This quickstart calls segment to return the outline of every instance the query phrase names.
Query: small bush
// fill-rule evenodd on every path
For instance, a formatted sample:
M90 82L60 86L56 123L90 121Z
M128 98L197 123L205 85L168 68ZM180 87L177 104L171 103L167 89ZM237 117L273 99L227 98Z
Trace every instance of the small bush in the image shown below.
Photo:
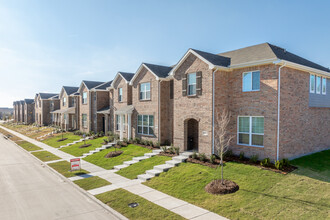
M240 160L244 160L245 159L244 152L240 152L239 157Z
M128 141L128 143L134 143L133 137L132 139L131 137Z
M176 152L174 147L172 145L169 149L169 151L171 154L175 154Z
M278 170L282 170L283 168L283 162L282 162L278 160L276 161L275 162L275 168Z
M94 136L95 135L94 131L90 131L88 134L88 136Z
M135 145L136 144L140 144L141 143L141 139L137 137L133 139L135 140L133 141Z
M281 160L283 165L283 167L289 167L290 165L290 161L286 158L285 158Z
M128 143L128 139L127 138L123 138L123 142L127 144Z
M204 154L206 153L199 153L199 157L198 155L200 161L201 161L205 162L207 159L206 155Z
M108 142L113 142L114 141L114 137L113 136L109 136L108 138Z
M232 150L231 149L227 150L224 154L224 157L231 157L233 154Z
M103 139L104 141L104 143L108 144L109 142L109 140L107 139Z
M153 141L149 141L148 144L151 148L152 147L154 146Z
M180 148L178 147L174 147L175 152L178 156L180 152Z
M265 167L269 167L271 163L270 164L270 159L268 158L263 159L260 163L260 165Z
M252 155L250 159L251 162L256 163L257 163L258 159L258 155Z
M106 136L113 136L114 135L113 132L109 131L107 133L106 131Z
M160 146L160 142L156 142L154 143L154 147L155 147L159 148Z
M166 146L161 146L160 148L162 152L166 153L167 150Z
M102 131L99 132L99 137L103 137L104 136L104 132Z
M210 157L210 161L213 165L215 163L216 157L213 153Z
M192 159L197 159L198 157L197 152L194 151L192 155L191 156Z

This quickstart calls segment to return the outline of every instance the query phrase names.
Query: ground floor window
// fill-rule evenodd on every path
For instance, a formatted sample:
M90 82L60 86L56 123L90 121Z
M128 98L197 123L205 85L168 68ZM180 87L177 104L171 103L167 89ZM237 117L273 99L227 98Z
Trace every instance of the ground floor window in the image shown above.
M116 115L116 130L118 131L122 129L120 129L121 119L123 119L123 124L122 122L123 126L123 130L125 130L125 115Z
M240 144L252 146L263 146L264 138L264 117L256 116L258 117L252 116L239 116L238 119L238 144Z
M82 114L82 126L85 128L87 128L87 114Z
M154 135L154 116L152 115L138 115L138 134L150 135Z

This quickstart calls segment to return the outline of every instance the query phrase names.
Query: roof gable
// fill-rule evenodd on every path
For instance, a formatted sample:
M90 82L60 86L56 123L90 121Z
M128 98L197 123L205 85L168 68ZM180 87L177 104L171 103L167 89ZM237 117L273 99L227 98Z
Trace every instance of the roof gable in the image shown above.
M86 90L90 90L106 82L92 81L83 80L80 85L79 89L78 90L79 93L81 93L82 88L85 87L88 89Z
M120 72L118 72L115 77L111 84L111 87L114 87L115 84L119 78L120 78L124 79L126 83L129 83L134 76L134 73Z
M157 65L153 64L146 63L142 63L137 71L134 75L130 82L130 85L132 85L134 81L141 72L142 72L143 68L145 68L154 75L157 80L161 78L165 78L168 77L170 72L171 72L172 68L173 67Z
M58 96L58 94L54 93L39 93L39 97L42 99L47 99Z
M111 85L112 81L107 81L109 82L106 82L100 85L93 88L93 90L106 90L108 86L109 87Z

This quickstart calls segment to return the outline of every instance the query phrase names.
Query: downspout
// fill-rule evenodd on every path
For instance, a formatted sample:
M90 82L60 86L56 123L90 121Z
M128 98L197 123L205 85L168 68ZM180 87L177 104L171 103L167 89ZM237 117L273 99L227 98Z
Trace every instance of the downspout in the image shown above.
M281 67L282 69L285 65L286 67L286 62L279 67L278 78L278 107L277 112L278 110L277 125L277 143L276 156L276 160L279 160L279 147L280 137L279 139L280 131L280 103L281 87ZM275 65L277 64L281 62L279 61L275 61L274 63Z
M161 138L160 139L161 134L160 131L161 133L160 118L161 113L160 110L160 95L161 93L160 88L160 84L161 80L159 78L158 83L158 141L160 144Z
M215 133L214 129L215 121L214 123L215 117L215 73L218 69L217 67L212 73L212 154L216 153L215 152L214 139L214 131Z

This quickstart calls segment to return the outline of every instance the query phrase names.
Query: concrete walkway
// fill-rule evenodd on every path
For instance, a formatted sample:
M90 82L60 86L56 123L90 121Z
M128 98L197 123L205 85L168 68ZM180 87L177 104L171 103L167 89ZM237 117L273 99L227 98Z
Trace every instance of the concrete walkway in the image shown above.
M83 160L81 160L82 168L90 172L89 174L75 177L68 178L72 181L79 179L85 178L91 176L98 176L109 181L113 184L87 191L91 194L95 195L120 188L122 188L132 193L142 197L183 217L187 219L202 220L202 219L211 220L222 220L227 219L217 214L189 203L166 194L149 187L141 184L142 181L137 179L131 180L121 176L115 173L116 170L106 170L100 167ZM68 161L75 157L71 155L49 146L41 142L37 141L19 133L6 128L0 126L2 128L25 140L30 142Z

